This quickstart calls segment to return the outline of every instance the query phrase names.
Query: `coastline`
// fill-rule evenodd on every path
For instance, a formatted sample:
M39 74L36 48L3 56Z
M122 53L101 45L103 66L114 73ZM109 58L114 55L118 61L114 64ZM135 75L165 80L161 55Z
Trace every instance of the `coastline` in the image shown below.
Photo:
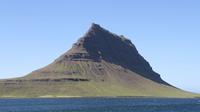
M79 98L104 98L102 99L107 98L115 99L116 97L116 99L119 98L128 98L126 99L130 98L134 98L149 99L200 99L200 97L164 97L148 96L58 96L48 95L44 95L46 96L32 97L28 97L22 96L18 97L12 96L1 96L0 99L64 99Z

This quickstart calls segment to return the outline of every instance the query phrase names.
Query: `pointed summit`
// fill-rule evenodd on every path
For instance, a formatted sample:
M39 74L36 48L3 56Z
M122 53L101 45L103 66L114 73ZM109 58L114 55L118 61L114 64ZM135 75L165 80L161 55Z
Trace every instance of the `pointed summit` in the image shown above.
M99 35L100 34L101 35L106 33L110 33L110 32L99 25L95 23L92 23L91 26L84 36L86 38L91 37L96 38L94 37L99 37L101 36L96 36L94 35Z
M78 42L74 44L72 48L66 53L61 56L61 57L56 60L60 62L65 61L83 61L100 62L104 61L118 65L137 73L149 79L157 82L160 83L168 85L167 83L160 78L160 75L153 71L151 66L150 65L138 52L136 48L132 42L128 39L127 39L123 36L119 36L115 34L114 34L98 25L93 23L89 30L88 31L83 37L78 40Z
M89 27L89 31L105 31L105 29L98 24L94 23L92 23L90 29Z
M92 23L91 26L90 30L91 29L102 29L100 25L95 23Z

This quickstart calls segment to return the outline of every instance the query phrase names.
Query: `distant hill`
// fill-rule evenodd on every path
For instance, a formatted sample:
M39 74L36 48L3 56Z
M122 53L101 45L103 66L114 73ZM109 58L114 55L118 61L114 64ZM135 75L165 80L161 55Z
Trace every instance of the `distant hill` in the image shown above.
M162 80L159 74L152 70L152 68L148 62L139 54L136 48L132 42L128 39L123 36L119 36L110 32L107 30L96 24L92 24L91 28L90 28L86 34L75 43L71 49L62 55L52 63L41 69L34 71L26 76L20 78L16 78L4 80L0 80L0 97L72 97L70 96L78 97L83 96L81 97L113 96L134 96L157 97L195 97L199 95L195 94L181 90L173 86Z

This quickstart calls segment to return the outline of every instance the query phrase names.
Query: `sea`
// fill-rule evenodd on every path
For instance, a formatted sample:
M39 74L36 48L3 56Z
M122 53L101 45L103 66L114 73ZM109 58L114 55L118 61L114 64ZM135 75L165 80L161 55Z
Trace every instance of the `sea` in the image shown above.
M0 112L200 112L200 99L183 99L161 98L44 98L40 99L36 98L38 99L0 99Z

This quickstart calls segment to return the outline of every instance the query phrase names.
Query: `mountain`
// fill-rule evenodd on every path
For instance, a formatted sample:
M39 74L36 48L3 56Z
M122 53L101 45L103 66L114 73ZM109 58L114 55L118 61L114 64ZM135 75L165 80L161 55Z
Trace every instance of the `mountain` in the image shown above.
M93 23L89 30L86 33L86 34L75 43L70 50L65 53L58 58L52 63L23 77L3 80L0 81L0 97L54 97L85 96L89 97L90 96L136 96L159 97L194 97L197 95L192 93L181 90L173 86L162 80L159 74L154 71L150 65L138 52L136 48L132 42L128 39L123 36L119 36L110 32L99 25Z

